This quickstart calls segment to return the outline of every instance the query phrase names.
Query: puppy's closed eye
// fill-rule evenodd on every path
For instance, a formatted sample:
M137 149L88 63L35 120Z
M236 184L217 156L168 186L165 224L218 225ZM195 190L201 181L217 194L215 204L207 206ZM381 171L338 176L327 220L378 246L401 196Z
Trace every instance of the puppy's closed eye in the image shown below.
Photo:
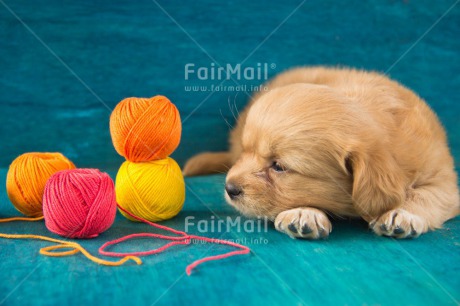
M284 172L286 171L285 167L284 167L277 161L273 161L273 162L270 167L270 169L271 169L276 172Z

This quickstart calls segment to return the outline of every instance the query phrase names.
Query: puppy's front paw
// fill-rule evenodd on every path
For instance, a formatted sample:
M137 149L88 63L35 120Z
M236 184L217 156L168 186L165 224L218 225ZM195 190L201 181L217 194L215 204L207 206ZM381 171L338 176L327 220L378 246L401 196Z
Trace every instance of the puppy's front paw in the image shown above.
M320 210L313 208L307 207L305 208L300 208L288 210L280 213L275 220L275 226L277 230L287 234L293 238L301 238L310 239L327 238L332 229L332 226L326 214Z
M372 220L369 224L370 227L376 234L398 238L413 238L417 237L428 230L428 226L426 222L420 217L409 212L403 209L395 209L387 212L378 218Z

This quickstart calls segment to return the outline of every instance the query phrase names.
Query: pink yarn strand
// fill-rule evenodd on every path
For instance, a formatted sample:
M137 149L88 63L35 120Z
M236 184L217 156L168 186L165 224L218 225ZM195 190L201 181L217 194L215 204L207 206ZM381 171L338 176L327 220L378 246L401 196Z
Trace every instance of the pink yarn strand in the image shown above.
M99 249L99 253L102 255L116 257L123 257L128 255L137 256L142 256L156 254L160 253L175 245L183 245L190 244L192 239L199 240L211 243L220 244L234 247L241 250L238 250L218 255L210 256L197 260L187 266L186 271L187 275L191 275L192 271L199 265L203 263L227 258L233 256L247 254L251 251L248 247L229 241L188 234L184 232L165 226L154 223L134 215L128 211L119 206L120 211L121 210L132 217L153 227L170 232L180 236L172 236L150 233L144 233L132 234L104 243ZM146 237L156 238L166 240L172 241L160 247L148 251L130 252L122 253L124 252L116 252L104 251L108 246L115 245L134 238L144 238Z

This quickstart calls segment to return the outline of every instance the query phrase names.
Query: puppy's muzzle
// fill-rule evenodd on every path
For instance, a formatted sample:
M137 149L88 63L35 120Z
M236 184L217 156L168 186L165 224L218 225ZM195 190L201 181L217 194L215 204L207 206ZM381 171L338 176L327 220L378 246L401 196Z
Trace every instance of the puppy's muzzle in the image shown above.
M233 183L230 182L225 184L225 189L229 197L233 200L243 194L243 190L237 185Z

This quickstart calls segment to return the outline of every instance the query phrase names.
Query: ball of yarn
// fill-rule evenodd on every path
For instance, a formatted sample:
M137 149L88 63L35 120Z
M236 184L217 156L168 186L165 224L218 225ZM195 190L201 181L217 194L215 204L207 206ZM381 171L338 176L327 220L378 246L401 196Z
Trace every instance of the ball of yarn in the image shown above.
M175 106L165 96L157 96L150 98L127 98L121 101L116 107L112 113L110 119L110 128L113 144L117 152L128 160L134 162L141 162L159 159L163 159L170 155L177 147L180 141L181 133L181 124L179 112Z
M43 153L33 152L21 155L14 160L10 166L7 176L6 189L9 199L17 210L28 217L39 217L43 215L42 210L42 202L45 185L49 178L55 173L61 170L74 169L75 165L63 155L59 153Z
M128 161L124 162L120 168L116 178L116 193L117 201L120 206L134 215L153 222L169 219L177 215L182 208L185 200L185 186L183 177L179 166L173 159L169 158L149 162L139 163L135 163ZM128 215L121 211L124 216L131 220L136 221Z
M116 214L117 207L113 181L109 175L96 169L75 169L73 170L66 170L58 172L49 179L45 187L43 202L43 211L46 227L53 233L70 238L92 238L97 236L106 230L113 224Z

